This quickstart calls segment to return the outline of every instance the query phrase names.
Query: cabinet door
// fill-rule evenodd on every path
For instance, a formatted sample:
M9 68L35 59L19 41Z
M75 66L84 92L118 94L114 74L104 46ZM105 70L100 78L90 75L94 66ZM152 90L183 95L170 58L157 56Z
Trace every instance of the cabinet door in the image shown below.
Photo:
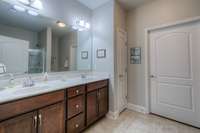
M47 107L40 110L39 109L38 118L38 127L39 133L64 133L64 122L65 124L64 119L64 102L60 102L60 103L55 104Z
M94 91L87 93L87 125L89 125L95 121L97 119L98 115L98 108L97 93L99 91Z
M98 103L99 107L99 115L100 117L104 115L108 112L108 88L106 87L99 89L98 94L98 99L99 105Z
M30 113L16 117L14 118L1 123L0 124L0 133L36 133L37 129L37 112L32 112Z

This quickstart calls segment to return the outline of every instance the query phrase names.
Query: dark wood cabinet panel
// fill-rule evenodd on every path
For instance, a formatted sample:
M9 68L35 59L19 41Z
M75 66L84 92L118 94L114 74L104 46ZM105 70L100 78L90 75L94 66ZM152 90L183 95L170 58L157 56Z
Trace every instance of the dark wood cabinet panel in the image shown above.
M0 133L36 133L37 131L37 112L32 112L30 113L16 117L14 118L1 123L0 124Z
M95 91L87 93L87 125L89 125L95 121L97 119L98 115L98 103L97 92L99 91Z
M108 80L102 80L104 81L99 81L92 83L88 84L87 87L87 92L93 91L98 89L101 88L106 87L108 84Z
M39 109L38 116L38 127L39 133L64 133L64 128L65 124L63 123L65 123L64 116L64 109L65 105L64 102L60 102L60 103L55 104L47 107L40 110Z
M85 121L84 116L84 115L82 112L81 114L69 120L67 125L67 129L68 133L77 133L81 132L84 128L84 122L85 124L84 119Z
M25 113L26 113L39 108L44 107L57 102L65 100L64 99L64 91L58 91L56 92L50 93L38 96L33 97L20 100L12 102L11 102L4 104L0 104L0 121L6 119L10 118L11 117Z
M99 89L98 94L99 109L99 115L100 117L104 115L108 112L108 88L106 87Z
M68 89L68 98L71 98L85 93L85 86L83 85L81 86L73 87Z
M95 82L87 85L87 117L87 126L88 126L97 120L101 117L105 115L108 111L108 80L104 80L104 81Z
M74 116L78 114L83 112L84 110L85 98L84 97L86 96L83 95L79 95L81 96L74 97L76 98L68 99L68 119L69 119Z

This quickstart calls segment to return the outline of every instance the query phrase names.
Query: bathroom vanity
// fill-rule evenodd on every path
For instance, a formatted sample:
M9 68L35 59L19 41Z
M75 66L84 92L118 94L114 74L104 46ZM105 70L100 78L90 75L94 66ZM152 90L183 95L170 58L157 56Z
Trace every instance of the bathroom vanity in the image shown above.
M5 101L0 104L0 133L78 133L82 131L95 122L104 116L108 111L108 79L104 79L99 81L86 82L85 84L78 84L74 86L68 87L64 89L62 88L49 91L51 92L40 93L40 94L27 97L24 97L13 100Z
M93 46L92 33L88 19L83 20L75 15L77 14L69 14L74 18L73 22L59 19L57 18L50 18L43 14L38 14L38 16L31 16L27 11L23 12L16 11L14 4L15 5L26 7L28 4L23 5L23 2L18 0L13 4L13 2L9 0L2 0L0 3L0 59L0 133L78 133L82 131L105 115L108 111L108 79L110 78L110 74L106 72L106 75L100 76L103 72L96 75L93 69L95 68L93 61L96 57ZM84 23L84 27L80 27L80 23Z

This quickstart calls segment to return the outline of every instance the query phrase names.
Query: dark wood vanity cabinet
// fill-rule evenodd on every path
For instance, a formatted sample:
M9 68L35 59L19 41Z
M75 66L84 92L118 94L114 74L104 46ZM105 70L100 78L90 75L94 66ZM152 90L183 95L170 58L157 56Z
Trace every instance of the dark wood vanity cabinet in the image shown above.
M24 115L18 116L16 117L3 122L0 125L0 133L36 133L37 131L37 126L36 124L38 123L34 123L35 119L37 115L37 112L30 112L32 113L28 113Z
M81 85L76 87L68 88L67 93L68 91L67 95L68 99L67 100L67 133L78 133L82 131L85 127L85 85Z
M39 110L38 113L38 133L64 133L65 126L64 117L65 117L64 112L64 102L60 102L60 103L55 104Z
M86 95L87 99L86 103L87 101L87 126L88 126L94 122L101 117L105 115L108 111L108 81L106 80L104 81L92 83L87 85L87 93Z
M78 86L58 91L27 98L6 103L0 104L0 133L67 133L80 133L90 125L103 116L108 112L108 80L100 81Z
M100 81L87 84L83 86L74 87L68 89L68 112L67 129L68 133L79 133L92 124L107 113L108 111L108 80L102 80L104 81Z
M64 123L65 106L64 101L64 91L57 91L59 92L55 92L38 96L24 99L0 105L0 120L2 121L0 124L0 133L64 133L65 126Z

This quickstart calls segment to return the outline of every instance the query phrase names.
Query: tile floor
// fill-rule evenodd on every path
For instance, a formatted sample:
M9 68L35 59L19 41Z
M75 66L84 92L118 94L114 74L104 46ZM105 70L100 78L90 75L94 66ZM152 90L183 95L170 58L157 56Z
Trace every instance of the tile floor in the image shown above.
M117 120L113 120L106 118L104 118L92 126L87 130L83 133L200 133L200 129L199 129L192 127L173 121L167 119L152 115L146 115L128 110L124 111Z

